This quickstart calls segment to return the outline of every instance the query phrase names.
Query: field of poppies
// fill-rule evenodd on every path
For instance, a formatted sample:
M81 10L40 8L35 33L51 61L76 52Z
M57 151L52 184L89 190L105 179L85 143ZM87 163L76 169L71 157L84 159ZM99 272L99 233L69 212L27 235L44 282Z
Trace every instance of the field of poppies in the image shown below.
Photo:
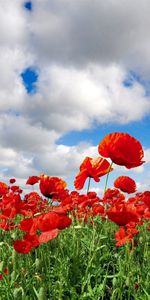
M9 184L0 181L0 300L18 299L29 300L41 300L45 299L54 300L110 300L150 300L150 191L137 191L136 182L128 176L120 176L115 179L113 188L108 188L108 176L111 176L111 172L115 172L115 165L119 165L129 169L135 168L143 164L144 151L140 142L127 133L114 132L106 135L98 145L99 156L95 158L86 157L82 163L74 182L75 191L68 191L66 182L61 178L45 175L35 175L28 178L26 183L33 190L27 194L18 186L15 178L10 178ZM103 175L106 179L103 196L101 198L90 189L90 181L99 182ZM88 187L86 194L80 193L86 182ZM34 186L39 188L39 193L34 190Z

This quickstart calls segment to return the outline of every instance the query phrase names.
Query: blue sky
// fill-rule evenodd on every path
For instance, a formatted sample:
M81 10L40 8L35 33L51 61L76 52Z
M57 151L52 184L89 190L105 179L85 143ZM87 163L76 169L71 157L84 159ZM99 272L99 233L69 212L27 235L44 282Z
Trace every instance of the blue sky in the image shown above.
M108 0L101 2L97 0L91 1L80 0L80 2L64 0L53 0L13 1L7 0L1 5L0 20L0 33L1 37L0 54L0 100L0 136L1 140L0 153L0 170L1 178L7 182L9 178L15 176L23 188L27 176L43 173L62 177L68 182L69 188L73 189L73 181L81 163L85 156L98 156L97 145L106 134L112 132L127 132L139 140L145 149L145 165L129 172L124 169L116 167L116 173L111 174L110 186L115 178L123 173L131 176L137 181L139 190L150 189L150 142L149 138L150 126L150 56L149 29L150 23L149 16L150 2L137 0L123 0L121 4L116 0L112 3ZM92 183L92 187L100 192L104 183L104 178L99 186ZM7 31L9 26L12 32Z
M26 10L32 11L33 7L32 6L32 1L28 1L24 3L24 6Z

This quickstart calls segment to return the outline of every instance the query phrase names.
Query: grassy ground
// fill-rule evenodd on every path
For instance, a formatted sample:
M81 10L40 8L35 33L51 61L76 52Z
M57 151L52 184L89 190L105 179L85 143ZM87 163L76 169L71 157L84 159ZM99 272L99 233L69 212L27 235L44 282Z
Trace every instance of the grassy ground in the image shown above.
M146 229L147 223L143 225L138 236L136 236L136 246L128 243L120 247L115 246L114 234L118 226L108 220L104 222L101 217L96 217L93 224L76 221L68 228L60 232L57 238L35 248L28 254L20 254L16 252L11 245L11 239L17 236L17 232L0 232L0 267L2 271L6 265L10 273L4 274L0 282L0 300L15 299L32 300L37 299L41 300L45 299L54 300L101 300L130 300L134 299L139 300L150 300L150 244L149 233Z

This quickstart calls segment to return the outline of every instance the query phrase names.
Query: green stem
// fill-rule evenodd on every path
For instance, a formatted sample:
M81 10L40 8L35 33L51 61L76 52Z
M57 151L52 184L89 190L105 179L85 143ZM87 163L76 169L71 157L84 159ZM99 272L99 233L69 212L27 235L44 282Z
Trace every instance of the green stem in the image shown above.
M111 162L108 172L106 178L104 190L104 194L105 194L107 187L108 183L108 179L111 168L112 168L113 162Z
M85 270L84 277L83 276L84 281L82 283L82 292L81 290L82 295L84 294L86 286L88 285L88 274L90 273L89 270L91 267L96 254L95 248L96 246L96 231L94 227L93 226L91 241L89 249L88 258L88 262L87 266Z
M91 177L89 177L87 190L87 194L88 194L90 186Z

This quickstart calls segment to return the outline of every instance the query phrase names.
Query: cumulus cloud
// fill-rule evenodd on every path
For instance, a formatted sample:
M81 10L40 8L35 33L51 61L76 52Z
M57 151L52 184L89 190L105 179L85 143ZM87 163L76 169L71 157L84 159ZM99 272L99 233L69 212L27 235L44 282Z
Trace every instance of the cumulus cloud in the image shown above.
M24 103L23 112L30 118L32 123L41 123L43 127L50 129L54 128L57 132L64 133L73 130L80 130L91 127L95 122L98 124L113 122L120 123L128 123L128 122L142 119L150 110L150 103L149 99L145 97L143 85L136 83L128 90L122 83L125 77L125 70L117 65L111 65L108 67L103 67L90 64L87 68L83 69L68 68L61 66L50 66L42 70L37 86L38 92L33 98L29 97Z
M44 129L40 126L32 126L28 121L28 120L21 116L14 116L7 114L3 114L5 115L1 115L0 124L0 135L1 145L9 148L11 145L11 148L16 150L17 151L28 151L32 153L36 151L38 148L38 151L43 151L53 143L58 137L57 133L54 130L48 131Z
M75 176L75 173L79 171L79 167L85 157L86 156L95 157L99 156L98 155L97 147L90 145L86 143L82 143L76 146L57 145L53 145L53 146L43 153L37 154L34 159L33 162L36 167L37 165L40 171L44 172L44 171L48 174L57 176L68 177L71 175Z
M27 38L28 33L26 29L27 29L26 15L22 7L24 1L23 0L19 1L15 0L13 2L9 0L3 0L1 1L0 20L0 26L1 46L15 47L24 44Z
M3 177L12 177L12 175L18 178L24 178L24 184L27 177L33 175L38 175L43 173L52 176L58 176L62 177L67 180L71 176L75 177L76 173L79 171L79 167L85 157L86 156L97 157L98 155L97 147L90 145L86 143L82 143L76 146L71 146L59 145L51 144L50 146L46 145L46 148L42 152L42 148L37 146L36 147L33 152L31 148L25 149L22 151L18 151L16 146L16 149L5 147L0 147L0 172Z
M103 64L108 64L114 62L119 62L138 69L144 70L149 70L150 59L148 54L150 49L149 34L149 29L150 23L149 14L150 4L148 0L141 1L137 0L132 1L128 0L119 1L117 0L111 1L109 0L105 1L93 0L95 1L85 0L75 1L61 0L49 1L33 0L34 6L30 28L32 35L32 43L33 51L36 51L37 55L40 59L41 63L45 61L57 61L63 63L80 65L86 64L90 61ZM143 64L146 58L147 64Z
M0 113L7 112L20 112L22 106L25 99L26 94L25 89L22 83L21 79L19 75L22 70L25 66L27 64L30 62L31 58L27 53L26 57L25 54L23 50L18 48L13 49L6 47L0 47L0 101Z
M147 164L148 162L150 165L150 149L148 148L144 150L144 158Z
M24 100L25 94L25 89L21 81L20 74L22 70L26 67L26 65L34 63L34 59L32 54L28 47L28 34L29 36L27 17L22 7L23 7L24 0L20 1L14 0L13 2L9 0L1 0L0 19L0 76L0 112L10 111L8 112L20 111L20 106Z
M70 179L70 174L75 174L78 170L80 164L85 156L97 156L97 148L84 142L78 145L69 146L55 144L64 134L73 130L78 131L94 127L98 124L116 123L123 124L140 120L150 113L150 102L149 97L145 97L145 90L143 85L137 81L128 89L122 84L130 68L140 72L142 76L148 77L150 64L149 53L150 48L149 29L150 22L149 15L150 4L148 0L117 1L82 0L78 1L62 0L33 0L33 8L31 12L25 10L23 1L2 0L0 14L0 125L0 172L3 177L15 176L22 179L33 174L46 173L50 175L62 176ZM36 93L31 95L27 93L20 74L27 68L36 66L40 75L36 84ZM147 157L149 157L149 150L145 150Z
M148 181L146 178L145 182L137 182L137 190L143 192L149 190L150 190L150 182L149 184L150 180L150 173L149 176Z

